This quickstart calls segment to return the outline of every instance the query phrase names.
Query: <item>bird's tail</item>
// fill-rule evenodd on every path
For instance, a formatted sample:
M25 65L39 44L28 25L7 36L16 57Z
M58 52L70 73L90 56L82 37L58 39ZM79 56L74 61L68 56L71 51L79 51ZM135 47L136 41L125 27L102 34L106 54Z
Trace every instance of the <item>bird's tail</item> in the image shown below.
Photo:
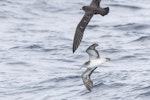
M105 7L107 8L103 8L103 10L101 14L103 16L107 15L109 12L109 7Z

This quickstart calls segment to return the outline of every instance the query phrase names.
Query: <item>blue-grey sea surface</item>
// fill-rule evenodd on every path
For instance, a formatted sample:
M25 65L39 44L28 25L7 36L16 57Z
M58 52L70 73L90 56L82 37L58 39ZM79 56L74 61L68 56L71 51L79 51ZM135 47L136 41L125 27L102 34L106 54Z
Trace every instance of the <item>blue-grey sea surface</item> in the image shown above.
M0 100L150 100L150 0L102 0L101 5L103 7L110 7L110 11L109 14L103 17L100 15L94 15L85 31L83 39L77 51L73 54L72 51L72 44L75 31L77 25L83 16L85 11L79 10L85 5L89 5L92 0L0 0L0 73ZM87 47L94 43L98 43L99 45L98 49L101 57L107 57L112 58L110 62L105 63L100 67L95 70L91 77L94 83L94 86L91 93L86 89L82 82L81 75L86 69L84 68L80 69L82 64L89 59L85 51Z

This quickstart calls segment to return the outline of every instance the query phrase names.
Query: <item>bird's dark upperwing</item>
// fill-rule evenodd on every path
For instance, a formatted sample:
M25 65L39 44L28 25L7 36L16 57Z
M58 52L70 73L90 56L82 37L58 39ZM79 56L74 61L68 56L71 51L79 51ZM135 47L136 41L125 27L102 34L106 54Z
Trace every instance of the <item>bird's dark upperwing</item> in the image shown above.
M80 22L77 26L74 38L73 45L73 53L74 53L80 44L81 41L84 33L84 31L86 27L93 15L94 14L91 14L87 12L86 12L84 16Z
M93 83L91 79L90 78L90 77L93 72L97 67L93 68L88 68L82 75L82 79L85 86L90 92L92 88L93 87Z
M89 48L85 51L88 53L89 57L90 60L100 58L98 51L94 48L94 49Z
M101 0L92 0L91 4L89 5L95 7L99 7Z

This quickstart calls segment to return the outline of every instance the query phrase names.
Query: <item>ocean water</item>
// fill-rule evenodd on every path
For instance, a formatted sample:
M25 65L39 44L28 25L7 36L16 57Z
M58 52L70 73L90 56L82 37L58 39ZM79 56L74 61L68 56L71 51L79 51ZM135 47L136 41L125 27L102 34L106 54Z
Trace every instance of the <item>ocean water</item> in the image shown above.
M110 13L104 17L97 15L93 17L85 31L84 38L76 52L72 54L72 44L75 31L77 25L85 13L81 9L82 6L90 4L91 0L0 0L0 43L0 100L150 100L150 15L149 11L150 7L150 0L102 0L101 5L104 7L110 7ZM101 57L107 57L111 58L111 61L104 64L95 70L91 77L94 83L94 86L91 93L86 89L82 82L81 75L86 69L84 68L80 69L81 65L88 60L88 56L85 51L87 47L94 43L98 43L99 45L98 49Z

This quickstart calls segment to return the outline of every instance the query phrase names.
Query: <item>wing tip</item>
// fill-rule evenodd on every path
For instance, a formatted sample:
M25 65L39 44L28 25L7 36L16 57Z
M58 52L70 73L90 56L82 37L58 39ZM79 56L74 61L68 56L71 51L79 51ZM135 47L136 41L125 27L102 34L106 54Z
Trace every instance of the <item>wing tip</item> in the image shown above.
M72 52L75 53L75 50L73 48Z
M92 91L91 88L88 87L87 89L88 89L90 93Z
M74 54L75 52L79 46L79 44L74 41L73 44L73 49L72 50Z
M75 53L76 49L77 49L75 45L73 43L73 47L72 52Z

